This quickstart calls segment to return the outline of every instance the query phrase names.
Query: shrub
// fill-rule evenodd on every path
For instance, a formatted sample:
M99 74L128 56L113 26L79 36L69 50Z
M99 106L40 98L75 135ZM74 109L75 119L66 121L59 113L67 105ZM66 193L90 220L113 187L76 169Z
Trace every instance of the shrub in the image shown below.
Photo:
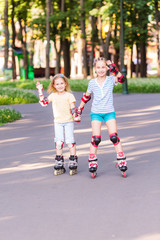
M5 109L0 109L0 125L5 124L3 123L11 122L17 120L18 120L22 117L20 112L16 112L15 109L3 108Z
M127 81L128 85L128 89L129 93L160 93L160 82L159 78L152 77L150 78L136 78L128 79ZM6 86L14 88L32 89L36 90L36 83L38 80L29 80L25 81L18 81L12 82L8 81L4 82L0 82L0 86L4 87ZM69 79L69 81L72 91L77 91L84 92L87 90L88 82L90 82L86 79L79 79L73 80ZM43 84L43 89L46 90L47 90L48 86L49 86L50 80L40 80L42 81L38 81ZM119 84L118 85L114 87L114 93L122 93L122 86L123 85Z
M4 105L17 104L34 103L38 102L39 101L37 97L32 92L28 92L23 90L15 89L7 87L2 87L4 88L0 88L0 105Z

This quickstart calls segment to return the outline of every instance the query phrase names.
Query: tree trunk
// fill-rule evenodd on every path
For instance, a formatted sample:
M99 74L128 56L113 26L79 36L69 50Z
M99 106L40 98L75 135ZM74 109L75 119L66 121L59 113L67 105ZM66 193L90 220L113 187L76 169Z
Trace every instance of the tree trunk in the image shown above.
M142 78L147 76L147 71L146 56L146 43L142 42L140 44L140 50L141 58L141 62L140 66L141 64L140 73Z
M95 53L94 51L96 44L98 41L98 37L97 22L97 18L93 16L90 16L91 22L92 31L91 34L91 40L92 48L90 57L89 61L90 73L91 78L93 78L94 74L93 73L93 69L94 57Z
M62 44L63 53L64 67L64 74L66 77L70 77L70 41L67 39L69 38L63 37ZM66 11L65 0L61 0L61 12L65 12ZM62 28L65 29L66 27L66 23L67 19L65 19L62 23Z
M115 47L115 52L114 59L113 60L116 66L120 69L119 62L119 48Z
M59 46L59 51L57 45L56 44L56 40L55 38L54 45L56 53L56 63L55 74L61 73L60 72L61 69L60 68L60 61L62 46L62 39L60 39Z
M116 35L118 35L118 25L117 21L118 23L118 19L116 16L116 21L115 25L114 34L115 43L114 45L115 53L113 57L113 60L116 66L118 66L120 70L120 60L119 62L120 58L120 49L118 45L119 44L115 44L119 41L118 38L120 37Z
M83 72L84 78L87 78L88 73L87 72L88 63L87 62L87 46L86 39L85 24L85 15L84 4L84 0L80 0L81 12L81 29L82 33L81 37L82 41L82 49L83 65Z
M29 61L29 65L32 66L33 66L33 62L34 52L34 47L35 41L33 40L31 40L30 45L31 43L30 50Z
M50 22L49 24L50 11L51 7L50 0L47 0L46 3L46 36L47 40L46 49L46 63L45 74L45 78L48 79L49 79L50 73L50 69L49 58L50 42Z
M15 12L14 11L15 7L15 3L14 0L12 0L12 10L11 14L12 22L12 70L13 68L12 73L13 80L14 79L16 79L16 65L14 52L13 48L14 50L15 44L16 33L15 29L14 16Z
M26 26L26 21L24 21L24 27L22 27L22 25L21 20L23 19L19 19L20 28L21 40L22 47L23 57L24 64L25 76L26 81L28 78L28 59L27 55L26 40L26 30L25 32Z
M8 0L5 0L4 16L5 30L5 43L4 58L4 67L5 69L8 68L8 61L9 45L9 38L8 23Z
M159 41L160 41L159 36L159 28L160 16L158 8L158 0L155 0L155 11L156 25L156 32L157 46L157 73L159 78L160 76L160 56Z
M139 75L139 61L140 63L139 58L139 48L138 44L136 44L137 56L136 70L136 75L137 79Z
M64 74L66 77L70 77L70 41L68 39L64 39L63 44L63 51L64 65Z
M95 18L96 17L90 16L91 20L91 26L92 30L91 35L91 41L92 47L91 52L90 59L89 63L90 61L90 75L92 79L94 75L93 73L93 69L94 55L95 41L95 20L94 22Z
M106 36L105 42L102 35L102 21L100 16L98 17L99 21L99 25L100 39L101 45L103 50L103 54L106 59L108 60L109 58L109 47L111 36L111 31L109 30Z
M130 74L130 78L132 78L133 70L133 45L131 48L131 53L130 66L131 71Z

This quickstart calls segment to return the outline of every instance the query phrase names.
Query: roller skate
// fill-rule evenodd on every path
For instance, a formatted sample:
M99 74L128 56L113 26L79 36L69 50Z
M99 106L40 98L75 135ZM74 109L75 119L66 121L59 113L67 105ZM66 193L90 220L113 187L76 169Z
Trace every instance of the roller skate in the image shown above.
M65 168L64 167L64 160L62 155L56 155L55 162L54 170L54 174L55 176L60 175L66 172Z
M96 177L97 173L97 169L98 165L97 162L97 158L95 154L90 154L89 157L89 161L88 159L89 165L89 172L91 172L91 177L94 178Z
M119 152L118 154L117 152L117 161L118 161L116 165L117 168L118 166L121 172L123 177L126 178L127 174L126 176L126 170L128 169L127 166L126 158L123 152Z
M77 174L78 159L78 157L74 155L70 155L69 160L69 162L68 166L70 170L70 176Z

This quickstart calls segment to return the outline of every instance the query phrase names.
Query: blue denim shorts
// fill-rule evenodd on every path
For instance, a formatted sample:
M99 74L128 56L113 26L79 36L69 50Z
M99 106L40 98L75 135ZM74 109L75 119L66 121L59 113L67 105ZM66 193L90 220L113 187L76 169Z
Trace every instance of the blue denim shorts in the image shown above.
M74 134L74 122L67 122L63 123L54 123L55 135L55 142L60 141L67 143L65 144L75 143Z
M91 112L90 117L91 117L91 121L95 120L103 122L104 119L104 122L108 122L107 121L112 119L116 119L116 115L115 112L107 113L95 113Z

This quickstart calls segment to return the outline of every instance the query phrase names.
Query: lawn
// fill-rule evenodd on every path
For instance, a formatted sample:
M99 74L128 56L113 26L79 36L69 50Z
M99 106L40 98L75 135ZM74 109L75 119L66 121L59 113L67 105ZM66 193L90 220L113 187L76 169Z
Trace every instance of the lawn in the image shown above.
M131 93L160 93L160 78L133 78L127 80L128 92ZM0 82L0 87L6 87L24 89L36 89L36 82L39 80L28 80L24 81L16 81L12 82L10 81L6 81ZM69 78L69 81L72 91L76 91L85 92L87 89L88 84L89 80L84 79L74 80L70 80ZM123 85L119 84L118 85L114 87L114 93L121 93L122 91L122 86ZM43 89L46 90L47 90L48 86L49 86L50 80L44 80L39 82L43 83Z

